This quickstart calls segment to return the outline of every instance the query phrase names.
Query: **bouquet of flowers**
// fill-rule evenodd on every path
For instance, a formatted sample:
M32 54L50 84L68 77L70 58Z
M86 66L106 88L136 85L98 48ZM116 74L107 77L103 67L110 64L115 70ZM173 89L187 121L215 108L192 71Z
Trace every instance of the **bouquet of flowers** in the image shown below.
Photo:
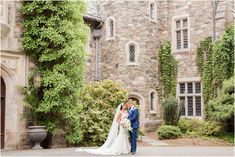
M124 128L130 131L132 131L131 123L129 119L125 118L127 119L123 119L120 123Z

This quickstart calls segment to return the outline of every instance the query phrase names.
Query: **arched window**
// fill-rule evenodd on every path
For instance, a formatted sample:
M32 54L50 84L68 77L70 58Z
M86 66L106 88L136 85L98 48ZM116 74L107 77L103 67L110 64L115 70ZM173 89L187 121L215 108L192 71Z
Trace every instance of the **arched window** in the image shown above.
M154 97L155 93L153 92L151 92L150 97L150 109L153 110L154 110L154 106L155 96Z
M106 40L110 40L115 38L115 22L114 17L109 17L106 21Z
M135 63L136 59L136 54L135 56L136 52L135 53L136 49L135 51L135 45L131 45L133 44L129 45L129 62L131 63Z
M154 6L154 4L152 2L150 5L150 18L153 19Z
M155 21L157 16L156 14L157 14L156 4L154 2L150 2L149 7L149 19L153 21Z
M139 46L136 42L133 41L131 41L126 44L126 48L124 49L126 49L127 57L127 63L130 65L137 65L138 63Z
M109 36L111 39L114 35L114 24L113 20L111 20L109 21L109 25L110 31L109 29L110 33L109 31Z

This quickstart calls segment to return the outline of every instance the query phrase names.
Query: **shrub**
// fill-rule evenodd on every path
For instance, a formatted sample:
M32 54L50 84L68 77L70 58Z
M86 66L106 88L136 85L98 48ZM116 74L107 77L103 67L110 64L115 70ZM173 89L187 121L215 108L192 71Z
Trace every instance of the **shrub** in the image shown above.
M110 80L103 80L105 81L94 82L86 86L82 94L81 100L83 105L83 110L80 114L79 116L82 123L81 128L83 132L83 139L84 140L79 143L86 144L98 145L103 143L107 137L108 133L109 130L113 120L116 107L124 101L127 100L127 91L121 87L121 85Z
M157 131L157 133L159 137L159 139L169 139L176 138L180 136L181 136L182 133L181 132L179 128L175 126L167 125L163 125L159 127Z
M214 122L209 121L205 121L201 127L199 127L197 131L199 135L210 136L214 136L218 135L221 131L221 126Z
M163 100L164 115L164 118L165 124L170 125L177 125L180 117L180 106L176 98L172 97L170 97Z
M178 126L180 129L182 133L184 133L192 135L196 135L209 136L218 135L221 131L221 126L217 123L210 121L204 121L197 119L191 119L183 118L179 120Z
M191 131L196 131L203 125L203 121L202 120L194 119L181 118L178 123L178 126L182 132L182 133L193 132Z
M223 86L221 91L217 98L211 100L206 108L206 111L207 119L209 119L213 121L217 121L221 123L224 127L225 131L232 132L234 132L234 79L233 77L223 82Z

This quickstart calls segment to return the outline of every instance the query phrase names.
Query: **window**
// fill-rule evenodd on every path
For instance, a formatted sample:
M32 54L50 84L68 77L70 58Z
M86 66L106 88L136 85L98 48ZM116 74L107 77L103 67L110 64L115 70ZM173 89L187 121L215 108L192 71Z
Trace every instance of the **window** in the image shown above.
M135 46L133 45L129 45L129 61L130 63L134 63L136 59L135 58Z
M152 2L150 2L149 5L149 18L151 21L155 21L157 16L157 13L156 4Z
M202 83L194 81L196 82L180 82L179 84L178 95L181 106L181 115L186 116L202 116L202 103L201 88L201 84ZM186 89L188 90L185 90Z
M150 95L150 109L153 110L154 110L154 98L155 100L154 96L154 92L153 91Z
M177 51L188 50L189 48L189 25L188 16L179 16L177 17L173 17L173 21L172 25L173 31L172 29L173 34L172 34L174 46L174 49Z
M109 17L106 21L106 40L110 40L115 38L115 22L114 17Z
M136 42L132 41L131 41L126 44L126 48L124 49L126 49L127 57L127 61L128 65L137 65L138 63L139 45L138 47L138 44Z

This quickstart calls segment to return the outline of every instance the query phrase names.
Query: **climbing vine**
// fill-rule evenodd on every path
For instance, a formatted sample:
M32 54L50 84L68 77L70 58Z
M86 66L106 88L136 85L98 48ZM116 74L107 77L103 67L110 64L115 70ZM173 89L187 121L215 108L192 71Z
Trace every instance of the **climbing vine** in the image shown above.
M87 42L88 27L84 24L83 17L86 7L84 1L80 0L76 1L38 1L24 1L21 10L24 18L23 23L24 30L23 35L22 44L25 51L32 59L41 75L41 83L39 88L41 97L36 108L36 112L44 115L39 119L40 123L46 125L48 130L52 132L57 128L62 128L67 134L67 140L72 143L79 142L82 138L82 134L79 126L80 124L77 114L81 109L79 100L79 94L83 86L83 73L85 50L86 40ZM29 86L33 84L30 82ZM28 90L33 89L29 87Z
M196 61L198 69L199 72L202 79L202 83L203 93L204 103L207 104L209 100L217 96L217 89L220 89L222 86L222 82L227 79L233 76L234 62L234 26L229 26L226 30L223 36L213 45L212 42L211 38L209 37L201 41L197 48L196 55Z
M197 48L196 53L196 61L198 69L199 72L202 79L202 87L204 102L208 102L208 100L214 97L214 93L213 78L212 60L213 54L213 50L212 52L213 46L211 37L209 37L201 41Z
M159 69L163 86L163 97L174 96L176 95L176 86L177 68L177 62L171 54L171 47L170 42L167 41L162 45L158 51L159 55Z

